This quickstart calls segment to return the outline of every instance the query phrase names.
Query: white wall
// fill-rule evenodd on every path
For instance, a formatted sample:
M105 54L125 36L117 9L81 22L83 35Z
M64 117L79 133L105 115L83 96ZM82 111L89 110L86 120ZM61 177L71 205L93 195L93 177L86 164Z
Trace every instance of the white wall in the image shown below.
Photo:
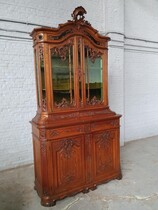
M86 19L92 24L92 26L104 34L108 34L112 40L109 44L109 102L111 109L123 115L121 119L121 146L127 141L154 135L158 135L158 116L157 112L158 94L158 70L157 72L158 64L158 40L157 36L158 28L158 1L156 0L116 0L55 0L51 1L47 0L28 0L24 1L16 0L0 0L0 94L1 98L0 109L0 170L17 166L28 163L32 163L33 157L32 153L31 126L29 122L35 114L36 110L36 100L33 57L32 41L28 34L37 24L56 27L60 23L62 23L71 18L71 14L75 7L82 5L87 11ZM11 20L21 22L21 23L10 22ZM23 24L25 23L33 23L31 24Z
M71 13L73 12L74 8L81 5L86 8L87 12L86 19L96 28L100 31L104 31L105 22L104 13L104 1L100 0L85 0L77 1L67 0L66 1L60 0L55 0L51 1L47 0L28 0L24 1L16 0L0 0L0 102L0 160L0 170L9 168L25 164L32 163L33 159L32 147L31 128L29 121L35 116L36 110L36 96L35 89L34 66L34 58L31 38L28 33L38 24L55 27L59 24L71 19ZM10 22L11 21L16 21L36 24L34 25ZM22 34L20 31L27 32ZM7 22L3 20L9 20Z
M105 31L107 35L112 39L109 43L109 50L108 57L109 55L108 67L109 77L108 81L109 103L111 109L116 112L122 115L121 121L120 140L121 145L124 145L124 138L125 140L124 133L124 101L124 0L107 0L105 4Z
M158 135L158 113L157 109L158 99L158 34L158 0L125 0L125 33L126 37L125 42L125 84L125 141L128 141L150 136Z

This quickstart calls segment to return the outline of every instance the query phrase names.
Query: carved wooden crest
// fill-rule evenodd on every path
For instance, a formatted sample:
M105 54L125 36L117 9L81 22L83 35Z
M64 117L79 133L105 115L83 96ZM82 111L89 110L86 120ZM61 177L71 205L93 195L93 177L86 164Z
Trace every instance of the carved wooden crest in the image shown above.
M75 9L71 15L74 21L81 20L83 20L85 18L84 15L85 14L87 14L86 10L81 6L80 6L76 8Z

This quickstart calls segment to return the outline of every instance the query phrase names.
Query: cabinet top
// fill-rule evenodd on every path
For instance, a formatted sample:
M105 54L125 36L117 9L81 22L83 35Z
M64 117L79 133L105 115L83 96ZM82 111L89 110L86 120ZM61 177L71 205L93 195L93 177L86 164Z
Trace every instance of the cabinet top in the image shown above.
M30 35L33 39L35 45L42 42L58 43L67 39L73 36L82 36L88 39L93 44L98 47L103 48L107 47L107 42L111 39L107 36L104 36L100 34L99 34L97 30L93 28L89 22L85 20L85 16L83 16L87 13L85 9L81 6L80 6L76 8L75 9L71 15L72 16L72 20L68 20L67 22L63 24L58 24L60 25L56 28L50 27L45 27L35 28Z

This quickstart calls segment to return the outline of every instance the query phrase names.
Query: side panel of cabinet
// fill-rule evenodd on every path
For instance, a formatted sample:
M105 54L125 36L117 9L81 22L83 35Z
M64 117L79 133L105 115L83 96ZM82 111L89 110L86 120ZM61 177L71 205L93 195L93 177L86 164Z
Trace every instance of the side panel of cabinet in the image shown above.
M39 192L41 195L42 178L41 169L41 159L40 148L40 144L39 140L35 137L33 137L33 142L34 158L34 165L35 181L35 187Z
M92 137L93 145L93 154L94 154L93 158L94 166L93 174L94 182L101 182L105 180L105 181L116 177L120 173L119 152L119 138L117 129L113 130L107 130L94 133L93 133Z
M52 176L52 184L54 188L55 194L60 194L66 192L75 191L75 188L79 188L79 187L84 185L85 181L84 162L84 138L81 134L80 136L65 138L57 140L53 140L50 144L51 145L50 150L52 162L52 174L55 176Z

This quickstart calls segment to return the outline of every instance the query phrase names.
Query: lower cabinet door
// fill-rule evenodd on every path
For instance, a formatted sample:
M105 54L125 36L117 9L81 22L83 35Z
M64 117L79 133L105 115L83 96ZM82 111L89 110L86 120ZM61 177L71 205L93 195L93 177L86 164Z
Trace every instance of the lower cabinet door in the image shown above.
M54 192L59 193L69 191L73 191L76 187L76 189L81 186L85 183L85 179L84 152L84 136L80 135L82 136L70 137L61 139L53 141L52 140L51 147L52 160L53 186L55 187Z
M117 171L117 167L118 169L116 158L117 160L118 150L119 152L118 148L119 144L118 143L117 144L118 140L117 130L104 130L106 131L96 132L98 133L93 133L92 141L93 143L93 164L94 162L93 169L93 178L95 182L101 182L105 180L105 181L111 178Z

